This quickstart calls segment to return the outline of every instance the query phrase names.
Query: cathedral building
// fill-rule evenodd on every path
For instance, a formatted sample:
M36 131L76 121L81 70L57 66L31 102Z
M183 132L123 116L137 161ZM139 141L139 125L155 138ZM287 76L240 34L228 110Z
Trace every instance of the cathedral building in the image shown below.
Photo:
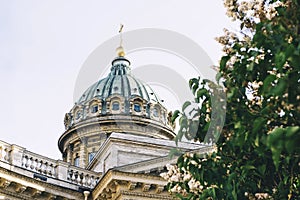
M166 189L167 182L158 175L165 170L166 163L176 163L176 157L172 158L168 156L171 149L178 148L184 151L191 151L196 150L203 153L210 151L212 147L201 144L179 142L177 147L173 140L176 135L170 122L170 115L160 99L150 87L132 75L130 61L126 59L123 47L118 47L117 52L117 57L112 60L110 73L104 78L91 85L82 95L71 109L66 114L64 120L65 130L58 140L58 147L62 155L62 160L54 160L35 152L31 152L20 146L0 141L0 199L14 200L19 199L30 200L34 199L81 200L144 200L154 200L173 199Z

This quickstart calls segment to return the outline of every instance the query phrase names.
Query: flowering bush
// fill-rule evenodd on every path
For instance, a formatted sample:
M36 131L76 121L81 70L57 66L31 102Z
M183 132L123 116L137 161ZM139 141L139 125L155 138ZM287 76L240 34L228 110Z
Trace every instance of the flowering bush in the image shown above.
M227 10L227 15L233 20L237 20L240 24L240 31L234 33L225 29L225 35L216 39L223 45L224 56L221 58L216 79L225 86L227 101L226 120L219 139L216 143L216 151L206 155L186 153L179 156L176 166L168 166L168 172L161 175L168 181L169 191L182 199L300 199L300 75L300 2L295 0L251 0L247 1L225 0L224 4ZM218 118L212 118L212 101L211 97L217 86L199 78L190 80L190 86L195 96L195 102L201 105L193 111L192 117L184 111L191 102L186 102L183 106L182 111L175 111L172 120L179 118L180 129L176 139L180 140L184 134L188 139L203 142L208 128L214 120L222 120ZM215 127L214 133L221 131L221 127Z

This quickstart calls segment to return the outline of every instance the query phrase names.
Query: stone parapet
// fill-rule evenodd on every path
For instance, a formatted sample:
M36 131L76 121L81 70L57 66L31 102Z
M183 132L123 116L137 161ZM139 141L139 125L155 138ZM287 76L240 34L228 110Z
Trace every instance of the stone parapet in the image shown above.
M83 168L73 166L66 162L59 160L55 160L32 152L28 151L24 148L19 146L0 141L0 167L8 170L12 170L17 173L46 182L56 185L63 186L67 186L76 190L80 187L91 189L96 185L102 173L99 173L83 169Z

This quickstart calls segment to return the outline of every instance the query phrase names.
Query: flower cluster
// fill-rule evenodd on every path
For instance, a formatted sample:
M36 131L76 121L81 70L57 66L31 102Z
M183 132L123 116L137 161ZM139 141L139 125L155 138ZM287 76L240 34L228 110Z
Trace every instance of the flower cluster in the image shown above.
M219 37L215 38L222 46L223 44L223 52L225 52L227 54L231 53L233 49L232 50L232 46L236 43L237 40L238 42L238 38L237 34L234 33L229 31L229 30L224 28L224 36Z
M227 55L233 52L232 45L238 43L247 44L251 41L251 37L252 37L251 33L253 33L255 29L255 25L259 22L266 19L269 20L273 19L274 17L278 15L277 8L286 5L279 1L272 3L262 0L246 0L242 1L234 0L224 0L224 5L227 10L226 14L234 21L238 20L241 25L243 32L239 33L239 35L231 32L224 28L224 36L218 37L215 39L223 46L223 50ZM234 63L232 60L229 64Z
M183 167L179 169L176 165L167 164L166 166L168 171L164 173L161 173L160 176L162 177L170 183L171 182L176 182L176 184L171 187L169 191L173 193L179 193L184 195L187 194L187 190L182 187L181 186L182 183L186 182L189 187L189 192L196 193L201 193L205 187L200 184L200 182L195 179L190 172ZM199 168L201 168L201 165L199 164L194 160L190 160L190 164L197 166ZM189 153L184 156L188 156L189 157L194 155L190 153Z
M250 200L262 200L264 199L273 200L272 196L267 193L255 193L254 195L247 192L245 192L245 196Z
M262 87L263 83L262 81L256 82L258 81L252 81L254 82L249 82L248 85L247 90L247 94L246 94L249 101L249 104L247 101L247 103L249 107L250 108L255 105L261 106L262 104L263 97L258 94L258 91L261 85Z
M168 164L166 165L168 172L166 173L162 173L161 176L165 179L171 182L177 182L181 180L181 176L182 176L177 166L175 165Z
M250 0L246 1L230 0L224 0L224 4L227 10L226 14L233 20L239 20L244 23L245 27L248 28L252 28L254 25L256 23L263 19L267 19L270 20L276 16L278 14L276 8L284 5L281 1L277 1L273 3L266 2L265 0Z
M197 155L193 153L189 152L183 155L183 159L186 164L187 164L186 167L180 167L179 169L177 165L166 164L167 172L162 173L159 175L169 182L169 192L173 193L177 193L182 195L184 196L188 194L188 193L192 193L198 195L202 194L204 190L214 188L218 186L214 185L210 185L206 182L205 181L201 183L200 181L196 179L190 171L191 167L195 168L199 170L203 170L202 164L208 161L211 157L214 162L215 162L221 159L221 157L219 156L215 156L216 148L213 148L212 150L206 157L202 158L197 157Z
M172 186L169 190L170 192L175 193L180 193L185 195L187 193L185 189L184 189L180 186L180 182L182 182L188 180L191 176L192 175L187 172L184 174L180 172L179 168L175 165L167 164L166 166L168 171L164 173L161 173L160 176L162 177L170 183L172 182L176 182L176 184Z

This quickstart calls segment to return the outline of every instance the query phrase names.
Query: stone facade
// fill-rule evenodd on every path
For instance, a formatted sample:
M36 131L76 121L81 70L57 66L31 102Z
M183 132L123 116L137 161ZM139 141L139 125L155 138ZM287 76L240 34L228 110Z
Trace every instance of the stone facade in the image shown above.
M141 136L119 133L113 133L107 139L95 156L92 162L84 169L60 160L55 160L36 154L16 145L13 145L0 141L0 199L38 199L79 199L100 199L173 199L165 189L166 181L162 179L158 174L165 170L165 164L176 162L176 157L171 159L168 155L169 150L175 147L174 141L167 141L163 139L148 138ZM208 146L181 142L178 147L185 151L195 150L204 153L213 150Z
M182 151L197 151L201 153L211 151L212 147L202 144L179 142L177 147L173 139L175 135L167 109L163 106L160 100L151 88L130 74L130 63L124 56L124 51L119 56L113 60L110 75L89 87L65 116L64 123L66 130L59 139L58 144L64 160L54 160L26 150L25 148L0 141L0 199L48 199L77 200L81 199L102 200L117 200L126 199L136 200L173 199L171 195L165 189L166 182L158 175L165 170L165 164L176 162L176 157L172 158L168 156L171 149L178 148Z

